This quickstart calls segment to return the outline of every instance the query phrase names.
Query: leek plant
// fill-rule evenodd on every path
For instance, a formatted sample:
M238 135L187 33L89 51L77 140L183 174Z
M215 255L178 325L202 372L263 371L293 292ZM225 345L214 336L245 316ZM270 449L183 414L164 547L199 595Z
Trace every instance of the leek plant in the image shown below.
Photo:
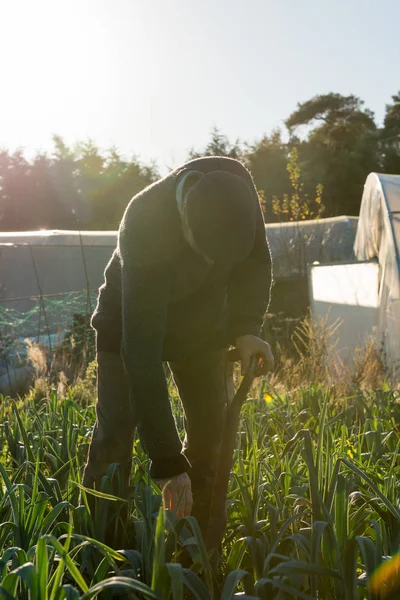
M136 438L134 448L133 469L128 501L121 500L118 493L118 465L111 465L98 492L85 491L80 482L95 416L93 405L82 405L70 392L60 398L54 389L48 397L0 398L0 597L7 599L48 600L103 598L181 600L188 597L206 600L239 598L351 600L400 598L400 460L400 412L399 393L386 389L366 393L358 389L350 396L332 400L328 389L312 384L283 395L259 381L243 409L227 501L228 522L221 560L217 567L209 559L195 518L180 519L163 509L158 488L149 477L148 460ZM178 425L182 427L182 413L172 394ZM110 540L109 522L113 523Z

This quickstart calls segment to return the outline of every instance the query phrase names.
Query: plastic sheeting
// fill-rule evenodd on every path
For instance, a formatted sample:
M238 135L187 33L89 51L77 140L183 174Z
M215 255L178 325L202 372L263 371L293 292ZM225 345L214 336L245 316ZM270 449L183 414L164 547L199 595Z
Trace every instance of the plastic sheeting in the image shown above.
M102 284L104 269L116 244L117 231L81 231L44 230L31 232L14 232L0 233L0 342L5 333L14 337L27 336L31 337L68 330L74 314L91 314L96 298L98 287ZM348 261L354 258L353 247L358 218L352 217L338 217L305 222L294 222L266 225L266 234L271 248L275 280L307 275L307 264L316 261L323 263L334 261Z
M358 223L358 217L338 216L340 217L329 218L307 221L270 224L266 224L266 235L270 246L273 259L274 279L286 278L297 275L307 276L307 265L316 262L323 264L331 262L348 262L355 259L353 247Z
M399 253L400 245L400 175L385 175L372 173L367 178L362 199L359 222L354 247L357 258L361 260L378 259L379 264L377 341L379 346L382 350L385 362L388 368L397 378L400 374L400 257Z
M9 302L18 310L27 311L32 307L32 296L47 296L85 290L96 291L103 281L103 272L116 244L117 231L78 231L47 230L31 232L0 233L0 303ZM317 261L321 263L336 261L348 261L354 258L353 247L358 218L354 217L337 217L315 221L274 224L266 224L266 233L271 249L275 279L299 275L307 275L307 264Z
M0 233L0 340L6 333L14 337L27 336L31 337L63 331L69 327L75 313L90 314L96 301L97 290L103 281L103 272L116 244L117 231L82 231L44 230L29 232L12 232ZM353 247L358 218L353 217L338 217L314 221L266 224L266 234L272 251L274 280L307 275L307 264L316 261L323 263L334 261L348 261L354 258Z
M116 244L116 232L87 232L51 230L44 231L13 233L0 233L0 303L23 312L30 310L35 304L35 297L42 296L55 299L59 295L91 289L94 293L102 283L104 270Z
M73 326L76 315L90 315L95 305L98 287L102 284L104 268L110 257L116 244L116 232L55 231L0 233L0 393L10 393L11 385L20 380L26 373L26 337L49 348L55 348L63 339L65 332Z

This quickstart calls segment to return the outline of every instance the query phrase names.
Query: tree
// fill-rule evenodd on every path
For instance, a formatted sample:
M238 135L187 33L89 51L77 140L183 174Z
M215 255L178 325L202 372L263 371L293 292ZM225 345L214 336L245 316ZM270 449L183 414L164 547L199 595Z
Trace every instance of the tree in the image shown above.
M400 137L400 90L397 94L392 96L393 103L386 106L386 114L384 120L384 129L389 132L393 135Z
M383 171L389 173L400 173L400 92L392 97L392 104L386 105L386 112L384 120L384 125L381 137L383 160Z
M130 199L145 187L157 179L158 173L154 165L142 165L135 157L129 161L123 160L114 148L103 153L89 140L70 149L59 136L53 136L54 150L50 157L44 154L39 154L31 161L26 160L21 150L11 154L5 150L0 153L0 228L4 231L19 231L45 228L72 229L117 229L123 213Z
M247 150L244 156L244 161L252 175L256 186L258 190L262 190L262 198L264 211L268 216L269 221L276 219L272 210L272 201L274 197L283 195L289 188L290 184L289 175L287 169L287 163L289 152L288 146L282 140L280 130L274 130L270 136L265 135L260 141L252 145L247 145Z
M64 221L68 221L69 225L72 229L89 227L91 219L90 208L85 200L79 187L78 170L76 161L77 159L76 150L68 147L60 136L54 135L53 138L54 149L51 158L50 170L56 198L64 207L67 217Z
M54 167L52 159L45 154L38 154L34 159L31 167L29 176L30 184L30 193L26 198L30 209L30 213L28 219L28 229L32 228L37 229L71 229L75 227L75 219L68 204L63 201L63 194L58 186L54 176L53 167Z
M211 138L204 150L205 151L199 152L191 149L189 153L189 159L198 158L204 156L223 156L237 159L241 159L243 154L242 150L240 146L239 140L232 144L225 135L222 134L217 127L214 127L210 133Z
M32 187L31 166L28 161L24 158L22 151L18 150L12 154L5 150L0 154L0 170L1 198L0 219L2 230L18 230L23 231L31 228L31 222L34 221L34 211L32 205Z
M308 214L318 214L319 209L309 200L320 197L317 186L322 185L326 216L345 214L358 215L365 180L370 171L400 173L400 91L387 106L383 128L377 129L372 112L364 107L362 100L353 95L346 96L335 93L319 95L299 104L286 121L290 141L284 142L280 131L276 130L252 144L241 143L238 139L233 143L216 127L212 129L208 142L202 152L191 150L188 158L217 155L240 159L251 172L269 222L283 218L308 218ZM90 140L69 147L60 136L53 136L54 150L48 154L40 154L28 161L21 150L12 153L6 150L0 150L0 228L5 231L45 228L116 229L130 199L138 192L156 180L159 175L155 164L142 164L135 155L129 159L123 158L115 147L102 151ZM302 173L297 191L293 187L298 172Z
M344 96L334 93L319 95L303 103L299 103L296 111L287 119L285 123L290 133L300 125L309 125L318 120L322 124L314 129L312 136L320 139L325 142L338 143L342 144L351 143L360 132L374 131L376 127L372 111L362 109L364 102L355 96Z
M156 180L159 176L155 165L142 165L135 156L129 161L124 161L115 148L111 148L104 156L104 160L101 166L101 172L96 181L96 185L91 185L88 199L92 208L92 214L91 229L117 229L126 207L132 197ZM85 173L81 173L82 178Z
M310 193L319 182L324 185L324 199L328 216L340 214L358 215L364 182L369 172L379 169L381 163L378 141L379 137L372 111L363 108L363 102L357 97L331 93L318 96L298 105L297 110L286 120L286 125L292 138L290 144L298 146L302 160L302 167L305 177L305 189ZM306 126L308 130L308 137L303 142L293 136L300 126Z

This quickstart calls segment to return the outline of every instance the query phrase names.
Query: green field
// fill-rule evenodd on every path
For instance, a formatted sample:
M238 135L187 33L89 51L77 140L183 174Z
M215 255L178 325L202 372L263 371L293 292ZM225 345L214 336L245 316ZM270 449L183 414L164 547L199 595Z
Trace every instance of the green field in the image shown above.
M400 494L399 432L400 426L399 393L383 386L372 393L355 387L353 393L343 397L328 386L306 384L291 392L278 393L259 380L244 407L228 498L228 522L222 562L215 573L208 560L195 520L191 518L180 521L160 509L160 495L148 476L148 461L137 440L135 446L129 520L123 518L125 503L97 496L92 514L79 485L95 415L91 384L85 381L70 390L40 390L40 385L22 400L0 399L1 445L0 597L51 600L100 597L155 598L206 598L324 599L399 598ZM116 535L124 541L117 551L105 545L107 511L116 515ZM171 382L171 396L178 424L183 430L183 416ZM191 553L195 563L189 570L179 564L186 551ZM102 487L103 494L110 494L113 465Z

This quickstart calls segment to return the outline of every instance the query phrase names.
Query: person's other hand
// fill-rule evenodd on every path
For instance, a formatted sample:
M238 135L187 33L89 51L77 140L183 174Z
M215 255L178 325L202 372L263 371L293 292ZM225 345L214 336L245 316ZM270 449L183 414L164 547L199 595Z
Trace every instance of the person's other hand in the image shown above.
M254 356L260 357L262 360L261 368L257 371L259 375L263 375L274 368L274 360L270 345L260 338L254 335L244 335L236 338L236 347L239 353L241 362L241 371L242 375L246 375L249 369L251 358Z
M167 508L175 512L180 519L191 515L193 501L191 487L191 481L187 473L183 473L167 479L160 479L156 480L157 485L161 488L165 508Z

